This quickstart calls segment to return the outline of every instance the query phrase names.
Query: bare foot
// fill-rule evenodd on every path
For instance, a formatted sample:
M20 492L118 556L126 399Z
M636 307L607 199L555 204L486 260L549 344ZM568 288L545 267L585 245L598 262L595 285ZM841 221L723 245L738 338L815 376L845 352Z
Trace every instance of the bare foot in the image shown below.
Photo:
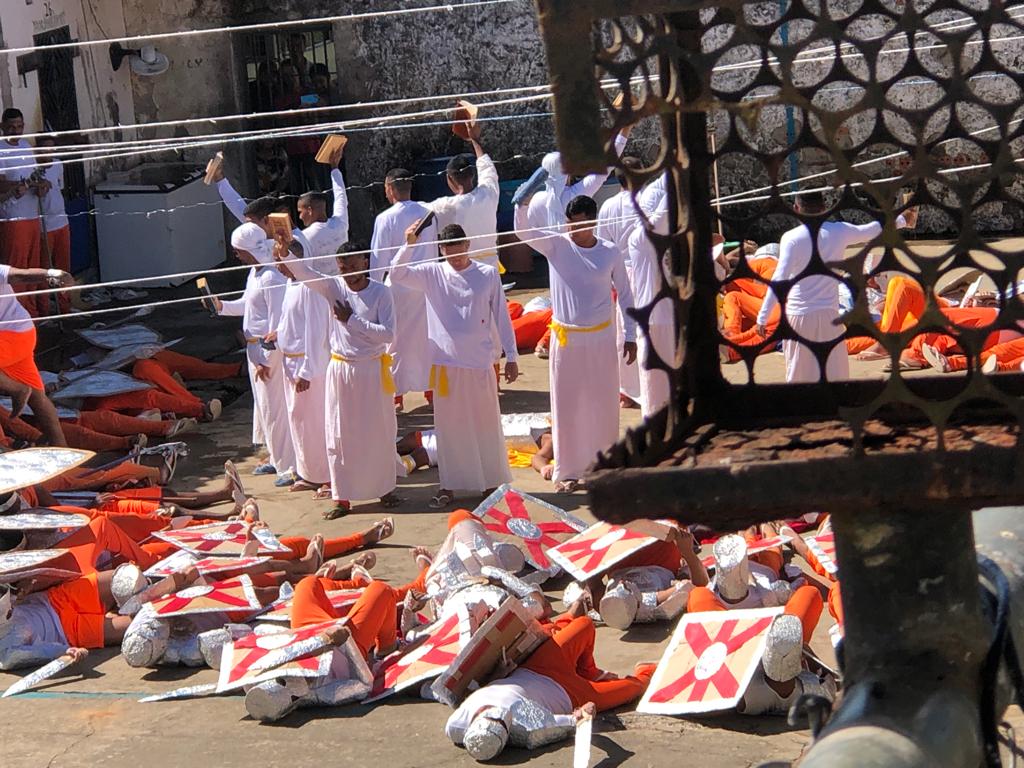
M305 555L299 561L304 567L305 572L310 573L314 573L320 568L323 563L325 541L323 535L317 533L310 541Z
M342 625L334 628L324 633L323 636L328 644L334 646L339 647L343 645L348 641L350 634L348 628Z
M368 571L373 569L377 563L377 558L375 553L371 552L364 552L354 558L350 565L361 567Z
M320 578L335 579L337 574L338 568L337 564L332 561L322 565L319 570L317 570L315 575Z

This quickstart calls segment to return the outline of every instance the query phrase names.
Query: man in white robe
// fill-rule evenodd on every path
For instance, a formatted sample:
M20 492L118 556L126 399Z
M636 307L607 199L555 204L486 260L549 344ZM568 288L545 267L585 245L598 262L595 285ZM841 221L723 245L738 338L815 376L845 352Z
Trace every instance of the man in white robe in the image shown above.
M555 467L552 475L560 492L572 492L578 488L580 479L599 451L616 442L619 426L618 383L612 287L617 291L617 301L625 316L625 339L621 353L631 365L636 360L635 323L625 311L634 303L621 252L595 235L597 207L592 198L581 196L571 201L565 212L569 232L531 228L527 221L527 208L521 204L516 210L516 227L523 239L549 261L553 309L551 351L549 360Z
M297 212L303 227L302 232L311 247L312 266L322 274L338 275L338 268L336 256L349 238L349 218L347 193L343 176L338 166L341 161L344 145L331 156L331 175L333 198L333 207L329 218L327 214L328 197L321 191L309 191L299 196L297 203Z
M395 506L401 501L394 492L396 481L395 447L397 424L393 403L394 387L390 371L391 362L386 350L394 338L394 308L390 289L367 275L368 260L363 252L339 254L340 276L325 277L292 255L278 244L274 255L284 262L293 275L327 300L335 319L330 325L330 361L327 372L326 397L326 439L334 507L324 514L325 519L335 519L348 513L352 500L379 499L384 506Z
M662 299L657 304L648 319L647 333L639 334L638 350L641 363L639 370L641 410L644 418L648 418L662 408L670 400L670 379L663 370L652 368L651 347L668 364L673 364L675 340L674 307L668 299ZM631 282L637 307L647 307L653 303L662 283L662 261L664 254L657 251L642 223L637 222L629 232L627 247L632 268ZM645 217L658 234L668 234L668 204L666 188L666 177L662 175L644 189L639 198L639 205Z
M824 372L810 347L796 340L784 340L782 344L786 363L786 381L790 383L814 383L820 380L839 381L849 378L849 359L846 346L841 337L845 329L838 321L840 314L840 283L837 278L815 273L799 279L788 292L784 308L787 319L794 332L802 339L819 342L836 341L827 357ZM860 225L837 221L824 221L817 234L817 254L826 266L846 258L846 248L873 240L882 233L882 225L878 222ZM780 240L780 251L772 282L797 280L809 267L814 249L810 229L803 223L785 233ZM828 208L821 192L805 192L798 197L796 209L799 214L814 216L823 214ZM757 333L764 337L769 316L780 300L770 288L765 296L756 321ZM896 218L897 228L911 228L916 225L917 211L912 210Z
M291 491L315 490L318 498L327 498L330 492L330 478L326 434L326 377L330 354L328 342L332 316L326 299L306 284L297 280L285 263L277 267L288 280L276 341L281 349L286 383L285 394L296 457L296 473L298 478L292 486ZM303 259L313 252L313 247L302 233L295 232L291 246L293 255Z
M428 304L435 424L437 435L440 488L430 507L443 508L455 501L455 490L485 492L511 480L498 403L497 384L491 363L499 356L493 345L491 328L496 328L506 356L505 377L511 384L518 376L517 353L513 329L496 268L471 258L468 237L459 225L450 225L440 231L442 262L412 263L414 246L418 241L413 224L406 232L406 246L399 251L391 276L392 282L424 292Z
M253 264L241 299L229 301L213 300L217 313L224 316L241 316L253 388L254 406L270 456L270 463L283 478L292 474L296 462L285 397L285 376L283 370L283 356L274 339L279 325L287 280L273 267L273 259L266 233L256 223L248 222L235 229L230 239L238 260L245 264Z
M403 168L389 170L385 178L385 194L391 206L376 217L372 238L370 266L372 277L391 286L395 305L396 324L395 339L388 350L393 360L393 373L396 389L395 406L402 411L404 395L411 392L429 392L430 353L428 339L426 300L422 292L407 289L393 283L387 275L399 249L405 244L405 233L408 227L427 216L431 210L426 204L411 200L412 186L412 174ZM432 221L421 234L413 256L414 262L437 258L437 227Z
M429 206L436 216L436 224L439 231L453 224L461 227L468 237L470 257L502 271L497 252L497 212L500 194L499 177L493 161L480 144L480 123L474 123L469 127L470 141L474 154L461 154L454 157L447 163L446 176L448 185L453 194L433 201Z

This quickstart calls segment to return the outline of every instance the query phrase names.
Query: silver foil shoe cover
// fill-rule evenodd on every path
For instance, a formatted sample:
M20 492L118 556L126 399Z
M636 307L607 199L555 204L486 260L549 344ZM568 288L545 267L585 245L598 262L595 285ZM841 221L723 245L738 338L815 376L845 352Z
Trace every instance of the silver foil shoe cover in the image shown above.
M716 565L715 578L716 589L720 596L728 601L735 602L742 600L747 596L750 578L750 571L747 556L747 546L745 540L739 535L731 534L722 537L715 542L712 550Z

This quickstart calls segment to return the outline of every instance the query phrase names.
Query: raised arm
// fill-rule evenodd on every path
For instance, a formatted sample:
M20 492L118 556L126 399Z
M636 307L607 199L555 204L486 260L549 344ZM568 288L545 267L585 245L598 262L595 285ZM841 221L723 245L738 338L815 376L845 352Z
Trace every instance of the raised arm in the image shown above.
M567 196L569 200L580 195L585 195L590 197L594 197L603 185L610 174L610 169L606 169L604 172L591 174L584 177L579 181L567 188L568 195ZM614 144L615 146L616 154L620 156L625 148L628 141L628 137L620 133L616 137Z
M477 172L477 190L484 190L488 195L497 199L500 195L499 177L493 161L488 154L484 153L482 149L478 143L474 142L474 148L478 151L476 164Z
M391 283L418 290L422 292L426 290L427 284L427 273L431 268L429 264L414 264L412 260L419 237L414 233L419 221L409 226L405 234L406 242L399 249L393 260L390 275Z
M335 168L331 173L332 186L334 201L332 215L328 221L328 226L337 231L342 231L347 242L349 234L349 215L347 193L343 176L340 169Z
M246 206L244 198L236 191L227 178L224 178L217 182L217 190L224 204L227 208L240 222L245 223L246 219L244 213Z
M551 258L555 252L556 237L561 237L560 233L530 226L528 215L528 205L520 205L515 210L514 222L517 237L546 258Z
M285 249L283 253L279 246L275 246L274 255L276 260L285 264L297 280L304 283L308 288L326 299L331 307L337 301L346 301L346 296L332 275L327 276L313 268L302 259L297 258Z

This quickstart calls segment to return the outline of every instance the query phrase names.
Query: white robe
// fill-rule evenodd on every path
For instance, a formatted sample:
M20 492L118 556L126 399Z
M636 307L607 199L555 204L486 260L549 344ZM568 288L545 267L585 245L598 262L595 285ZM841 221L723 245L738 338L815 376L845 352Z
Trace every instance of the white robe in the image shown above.
M304 480L319 485L327 484L330 480L326 434L326 377L329 358L328 334L332 319L326 300L303 283L290 280L287 286L278 333L278 344L282 351L284 370L287 379L285 393L296 458L296 473ZM299 393L295 386L300 379L309 382L309 389Z
M474 261L465 270L457 271L446 262L429 262L409 265L413 257L412 248L400 249L392 276L392 282L424 292L429 308L430 347L435 371L434 409L441 488L453 491L483 491L511 481L511 477L501 423L496 381L492 365L497 353L493 346L491 328L496 327L507 359L514 362L517 358L514 334L496 268Z
M387 346L394 338L394 309L390 289L381 283L373 280L360 292L351 291L342 277L317 280L319 274L297 259L291 258L286 261L293 274L326 299L332 311L336 301L348 302L354 312L345 324L336 319L330 324L331 358L326 379L326 438L333 497L335 501L369 500L381 498L394 490L396 483L395 449L397 426L392 393L385 386L385 371L390 372L383 362Z
M599 211L597 233L598 237L615 245L623 256L626 273L634 294L635 302L637 292L633 277L628 242L638 217L630 191L626 188L604 202ZM620 354L618 359L619 379L619 392L635 402L640 402L641 395L640 368L639 363L627 364L626 359ZM621 350L625 341L625 319L621 307L616 308L616 348Z
M301 230L312 247L312 267L323 274L337 275L339 271L336 258L339 248L349 240L349 218L347 194L343 177L339 169L335 169L331 171L332 186L334 199L331 217L325 222L315 222Z
M393 283L388 275L386 282L392 290L395 307L395 339L388 350L393 360L392 369L398 396L411 392L424 392L428 389L431 360L429 348L426 299L422 293ZM408 227L428 214L431 210L422 203L411 201L399 201L376 217L371 245L371 274L374 279L382 280L405 241L405 232ZM414 262L436 259L438 254L436 225L432 222L420 235L420 244L415 247Z
M618 305L624 311L633 305L633 295L625 271L622 255L613 245L599 239L591 248L580 248L566 235L528 227L526 208L516 208L516 225L550 264L553 323L567 327L566 343L562 343L557 332L553 331L549 361L555 465L553 480L580 479L599 451L613 444L618 437L618 367L612 299L612 286L616 288ZM624 334L627 341L635 341L635 323L627 315Z
M255 443L258 439L266 444L271 461L279 475L295 469L295 456L285 398L285 377L283 373L283 356L279 347L274 350L265 350L259 341L279 326L286 285L284 277L274 267L262 266L251 269L245 291L240 299L222 302L221 316L242 316L243 330L247 344L246 349L254 400L254 419L253 438ZM270 370L270 378L264 381L257 380L256 372L258 365L266 365Z

